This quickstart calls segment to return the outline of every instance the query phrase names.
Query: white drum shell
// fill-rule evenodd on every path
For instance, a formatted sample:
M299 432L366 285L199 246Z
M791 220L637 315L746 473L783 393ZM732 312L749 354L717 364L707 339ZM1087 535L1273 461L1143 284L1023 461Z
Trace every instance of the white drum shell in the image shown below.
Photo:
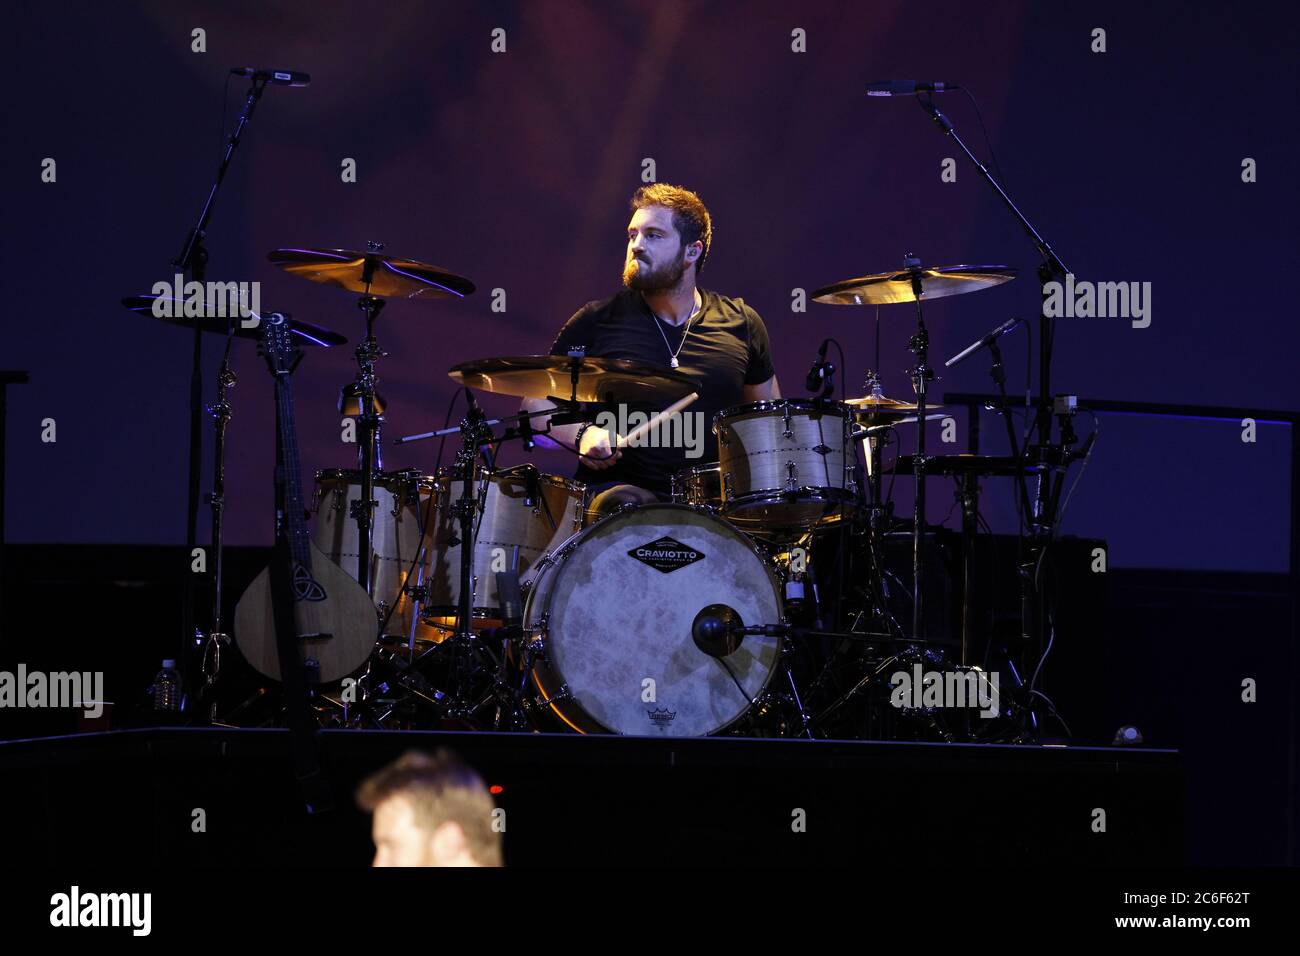
M555 714L573 730L652 736L699 736L718 732L742 717L765 689L779 664L780 638L748 635L734 653L718 660L696 647L691 631L696 616L707 605L721 603L736 609L745 625L782 622L780 587L770 564L750 540L725 521L700 509L674 504L655 504L620 510L575 536L544 562L526 605L525 622L541 639L545 658L533 669L533 681ZM668 538L704 556L691 563L663 572L628 553Z

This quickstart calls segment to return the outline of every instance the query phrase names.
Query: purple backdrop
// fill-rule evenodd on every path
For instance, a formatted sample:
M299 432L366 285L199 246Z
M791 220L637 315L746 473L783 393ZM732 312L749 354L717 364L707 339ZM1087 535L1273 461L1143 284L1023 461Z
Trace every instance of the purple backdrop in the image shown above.
M219 158L218 112L226 69L241 64L310 71L311 88L268 90L224 189L209 238L212 279L262 280L264 302L357 337L361 324L351 296L276 273L264 254L282 245L361 247L367 240L470 276L481 291L464 303L391 303L380 320L389 437L439 425L453 390L446 368L471 357L545 351L555 330L581 303L617 291L627 205L648 156L661 179L697 189L715 215L716 240L704 284L752 303L767 320L785 393L797 394L819 339L834 334L846 345L850 393L874 364L870 310L818 306L792 313L792 290L898 266L905 251L932 263L1009 263L1023 278L997 289L928 306L935 364L1010 316L1037 313L1034 249L971 168L959 161L956 183L941 182L941 161L957 153L909 99L867 99L863 85L876 78L937 78L975 90L1009 190L1080 279L1152 282L1152 325L1136 330L1124 319L1061 319L1054 389L1099 398L1296 408L1295 201L1297 26L1291 15L1190 6L883 3L390 3L364 12L354 4L52 3L14 13L6 170L10 304L0 367L31 369L32 385L10 390L8 535L12 541L181 543L184 538L189 336L123 311L116 300L166 278ZM1097 450L1066 516L1066 531L1110 538L1113 565L1281 569L1286 566L1288 431L1261 424L1256 443L1243 443L1238 424L1104 417ZM270 380L250 343L238 343L230 441L229 543L268 542L273 434ZM304 469L350 466L355 452L341 442L334 395L354 371L350 349L311 354L295 378ZM905 397L911 310L884 309L881 368L888 394ZM970 102L956 93L940 104L978 155L988 151ZM980 357L941 377L934 392L988 390L987 361ZM1025 340L1020 331L1005 344L1013 391L1024 391ZM387 465L432 468L433 446L388 451ZM995 524L1007 527L1011 496L994 481L984 503ZM936 482L930 519L941 520L953 504L950 488ZM210 339L204 359L209 400L218 342ZM564 456L536 455L542 468L569 473ZM39 181L43 158L57 160L57 183ZM357 160L358 182L340 182L343 158ZM1244 157L1258 161L1258 183L1241 182ZM227 129L245 88L230 82ZM40 441L42 419L57 420L57 443ZM193 28L206 29L207 53L190 52ZM1106 29L1107 52L1090 52L1095 27ZM806 30L807 53L792 52L792 30ZM505 29L507 52L491 52L493 29ZM895 500L910 509L910 482L900 479ZM505 290L507 311L492 312L492 289ZM515 403L487 395L490 410L508 412Z

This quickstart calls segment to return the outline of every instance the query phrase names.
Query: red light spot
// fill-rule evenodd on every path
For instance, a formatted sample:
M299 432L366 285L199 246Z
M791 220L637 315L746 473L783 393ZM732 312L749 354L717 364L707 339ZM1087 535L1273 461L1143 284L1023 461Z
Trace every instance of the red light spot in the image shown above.
M501 785L492 785L489 789L491 794L496 795L502 793L504 789Z

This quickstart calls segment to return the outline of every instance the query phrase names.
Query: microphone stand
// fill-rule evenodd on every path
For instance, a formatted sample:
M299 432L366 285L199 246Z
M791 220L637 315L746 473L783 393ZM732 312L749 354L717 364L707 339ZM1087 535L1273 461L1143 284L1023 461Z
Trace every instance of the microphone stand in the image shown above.
M925 436L926 430L926 398L928 383L935 375L928 365L928 332L924 324L922 302L922 285L920 275L920 261L909 253L905 257L904 266L911 274L911 283L916 307L917 329L909 342L909 350L916 355L917 363L911 374L917 401L917 419L918 423L916 453L913 457L913 470L915 490L913 516L913 593L912 636L914 640L922 640L924 623L923 604L923 537L925 520L926 478Z
M170 264L181 271L187 281L206 282L209 253L204 243L217 196L243 134L263 93L269 77L255 76L250 85L243 109L217 169L216 175L196 224L188 231L180 253ZM186 534L187 561L196 549L202 449L202 337L204 316L195 316L191 369ZM218 383L218 399L213 411L219 433L215 466L219 481L212 497L214 566L216 570L214 597L214 623L205 648L205 656L210 653L214 662L213 670L206 676L205 687L210 688L216 679L222 639L220 632L222 539L222 488L225 423L230 418L225 393L228 384L233 385L233 376L227 376L228 366L224 365ZM190 641L202 634L194 625L195 586L193 573L187 573L184 579L182 605L182 652L177 659L188 682Z
M1001 185L977 158L958 135L952 123L934 105L933 96L917 96L917 101L974 166L1026 232L1042 259L1037 271L1041 287L1054 280L1063 282L1069 271L1051 246L1022 213ZM1039 399L1035 421L1037 444L1031 448L1039 463L1055 463L1061 460L1061 448L1052 444L1051 366L1054 322L1046 313L1044 292L1040 295L1039 338ZM1032 591L1037 586L1032 578L1051 539L1056 519L1050 476L1044 469L1037 476L1028 537L1029 551L1026 561L1021 564L1022 585ZM1045 624L1048 617L1047 606L1041 595L1035 595L1032 611L1027 608L1022 623L1022 637L1025 644L1036 643L1040 654L1044 645ZM1025 454L1029 458L1031 449L1026 447Z

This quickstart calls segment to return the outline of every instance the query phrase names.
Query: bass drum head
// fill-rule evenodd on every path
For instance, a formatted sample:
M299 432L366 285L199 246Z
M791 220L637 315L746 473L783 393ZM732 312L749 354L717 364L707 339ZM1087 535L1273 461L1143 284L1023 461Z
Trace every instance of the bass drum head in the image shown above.
M780 638L746 635L737 650L719 660L697 648L691 632L696 615L707 605L723 603L737 611L745 625L781 623L780 587L770 566L750 540L721 518L680 504L654 504L617 512L576 536L546 563L529 598L525 622L542 633L546 659L533 670L534 681L556 715L574 730L652 736L699 736L718 732L744 715L770 682L779 660Z

